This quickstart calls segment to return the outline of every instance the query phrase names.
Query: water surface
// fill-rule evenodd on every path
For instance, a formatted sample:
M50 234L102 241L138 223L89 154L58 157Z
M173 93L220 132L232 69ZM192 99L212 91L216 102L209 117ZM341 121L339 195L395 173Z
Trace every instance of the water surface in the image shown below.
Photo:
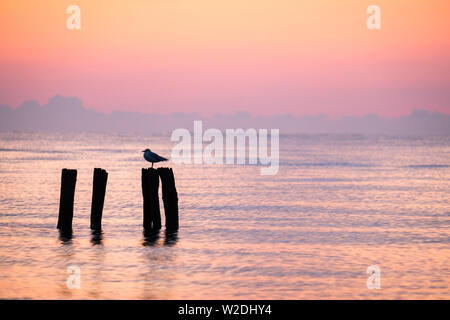
M450 270L449 230L450 214L450 137L403 137L344 135L290 135L280 137L280 170L276 176L260 176L260 167L247 165L169 165L173 167L179 196L180 229L177 235L166 235L163 228L158 238L145 239L142 233L142 200L140 180L141 168L147 166L140 151L148 147L164 156L169 156L173 144L166 135L72 133L68 134L28 133L0 133L0 298L69 299L75 298L164 299L330 299L353 298L410 299L449 298ZM61 168L78 169L72 239L61 239L56 229ZM104 211L102 239L92 238L89 228L92 176L94 167L102 167L109 172ZM381 268L381 290L368 290L366 268L375 264ZM67 268L70 264L81 267L81 289L67 289Z

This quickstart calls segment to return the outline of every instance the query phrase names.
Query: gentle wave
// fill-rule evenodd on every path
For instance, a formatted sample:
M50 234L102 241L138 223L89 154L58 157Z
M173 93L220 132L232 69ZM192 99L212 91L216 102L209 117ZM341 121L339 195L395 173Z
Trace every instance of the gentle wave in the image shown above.
M0 148L0 152L19 152L36 153L43 154L41 153L48 154L65 154L72 153L68 151L56 150L37 150L23 149L5 148Z
M92 152L111 153L136 153L136 150L132 149L133 150L127 149L118 149L100 148L87 148L83 149L79 149L79 151Z
M372 164L355 163L345 162L328 162L308 163L304 163L286 162L282 162L281 161L280 166L284 166L305 167L363 167L361 168L369 167L376 167L376 165Z
M419 169L428 168L449 168L450 166L450 165L442 164L423 164L419 165L409 165L405 167L410 168Z
M54 161L67 160L71 160L71 158L67 156L52 157L50 156L44 157L46 156L41 156L43 157L21 157L9 159L0 159L0 162L5 163L15 163L25 161Z

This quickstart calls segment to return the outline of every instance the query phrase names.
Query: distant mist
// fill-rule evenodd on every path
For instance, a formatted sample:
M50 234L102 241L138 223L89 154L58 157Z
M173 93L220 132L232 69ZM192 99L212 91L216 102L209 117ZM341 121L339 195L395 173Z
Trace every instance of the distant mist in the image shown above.
M5 105L0 105L0 131L58 131L125 132L166 133L178 128L185 128L193 130L193 120L203 120L203 128L244 128L279 128L281 134L290 133L349 133L372 134L405 134L409 135L444 134L450 134L450 115L437 112L432 112L421 110L415 110L409 115L396 118L386 118L375 115L368 115L360 117L343 117L339 119L331 119L325 115L307 116L297 116L290 114L267 116L252 115L246 112L224 115L218 114L211 117L204 117L194 113L175 113L168 115L152 114L143 114L135 112L114 112L109 115L86 109L80 99L72 97L63 97L57 95L49 100L47 104L41 106L37 101L31 100L23 102L19 107L14 109Z

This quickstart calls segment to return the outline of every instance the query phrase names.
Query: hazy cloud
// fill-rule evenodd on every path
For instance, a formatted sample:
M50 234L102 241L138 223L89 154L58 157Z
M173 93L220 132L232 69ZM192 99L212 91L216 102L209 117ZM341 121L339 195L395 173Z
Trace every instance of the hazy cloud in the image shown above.
M114 112L109 115L86 109L80 99L73 97L64 97L57 95L49 100L47 104L40 106L37 101L29 100L22 103L19 107L14 109L5 105L0 105L0 131L91 131L142 132L157 133L170 132L177 128L185 128L193 130L193 120L203 120L205 128L211 127L223 129L228 128L279 128L281 133L352 133L375 134L408 134L412 135L433 134L450 134L450 115L437 112L431 112L423 110L416 110L406 116L395 118L386 118L375 115L368 115L361 117L345 117L338 119L332 119L325 115L296 116L289 114L270 116L253 115L247 112L239 112L227 115L220 114L210 117L203 117L195 113L174 113L169 115L153 114L143 114L135 112Z

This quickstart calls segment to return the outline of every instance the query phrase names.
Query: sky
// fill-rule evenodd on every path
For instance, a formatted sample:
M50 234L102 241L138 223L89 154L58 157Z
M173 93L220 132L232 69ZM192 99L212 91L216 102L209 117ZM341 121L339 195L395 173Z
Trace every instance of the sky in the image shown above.
M416 109L450 113L450 1L442 0L321 0L311 1L289 0L226 0L134 0L130 1L90 0L1 0L0 5L0 103L16 107L25 100L34 99L43 105L56 94L80 98L86 107L100 112L125 111L167 114L175 112L195 112L206 115L244 111L254 114L271 115L289 113L296 115L324 114L333 117L373 114L390 117L405 115ZM73 3L81 8L81 30L68 30L66 8ZM369 30L366 25L368 5L378 5L381 10L381 30Z

